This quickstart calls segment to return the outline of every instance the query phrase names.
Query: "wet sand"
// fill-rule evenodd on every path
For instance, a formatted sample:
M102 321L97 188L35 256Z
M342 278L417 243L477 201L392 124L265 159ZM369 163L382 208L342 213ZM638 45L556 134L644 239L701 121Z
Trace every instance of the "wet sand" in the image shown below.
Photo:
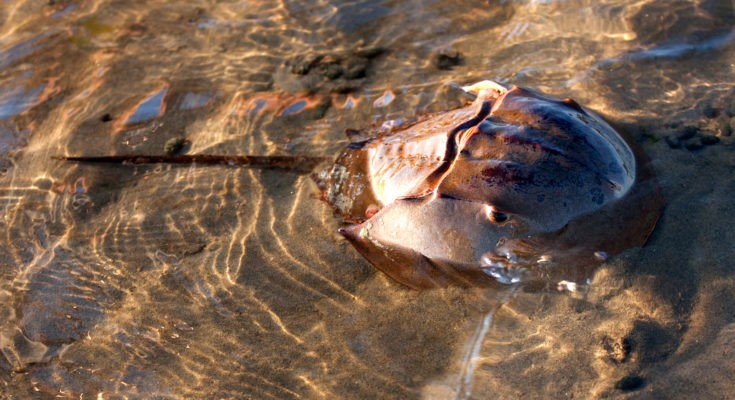
M360 398L726 398L734 396L732 349L735 317L733 266L734 120L732 2L547 2L373 3L246 2L229 4L148 2L136 4L19 1L0 6L5 23L0 31L0 184L0 398ZM187 137L189 153L334 156L347 142L345 127L375 132L383 123L456 107L464 101L449 84L464 84L490 78L567 96L598 111L639 141L653 162L667 205L648 244L607 260L577 292L558 292L555 284L482 289L407 290L378 273L335 232L342 224L314 195L318 190L307 174L226 167L81 165L52 160L55 155L161 153L171 138Z

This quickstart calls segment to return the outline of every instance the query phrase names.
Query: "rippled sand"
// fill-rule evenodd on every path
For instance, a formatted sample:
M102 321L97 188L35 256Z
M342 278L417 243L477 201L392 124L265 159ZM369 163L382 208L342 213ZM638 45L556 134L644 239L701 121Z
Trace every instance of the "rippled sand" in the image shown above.
M725 398L734 396L735 280L732 275L735 235L733 131L735 127L735 40L732 1L394 1L96 2L23 0L0 4L0 225L0 398L460 398ZM648 245L610 259L575 293L526 286L497 289L410 291L377 274L336 232L341 223L316 196L317 188L306 173L215 166L136 166L73 164L52 159L58 155L161 154L170 139L187 138L187 153L334 156L348 141L343 130L354 127L368 132L462 104L463 100L452 86L486 79L510 82L569 97L600 112L640 141L652 160L668 205Z

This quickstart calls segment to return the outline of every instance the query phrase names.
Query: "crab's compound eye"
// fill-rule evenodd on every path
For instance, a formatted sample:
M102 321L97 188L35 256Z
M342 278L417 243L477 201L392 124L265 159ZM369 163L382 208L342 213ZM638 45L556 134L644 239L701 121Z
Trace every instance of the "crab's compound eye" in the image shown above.
M494 223L501 224L507 222L509 218L508 214L496 210L493 206L487 205L485 211L488 219Z

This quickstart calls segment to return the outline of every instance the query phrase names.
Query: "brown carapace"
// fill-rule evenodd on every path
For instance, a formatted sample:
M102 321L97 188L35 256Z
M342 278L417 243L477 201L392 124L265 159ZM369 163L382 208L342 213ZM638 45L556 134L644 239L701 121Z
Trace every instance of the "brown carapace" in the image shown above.
M600 260L631 247L643 245L655 226L664 204L650 164L636 144L618 133L601 118L570 99L558 100L528 89L484 81L463 89L478 96L472 105L437 114L398 132L353 144L343 151L332 167L317 177L325 199L346 221L356 222L339 231L370 263L400 283L413 288L483 285L541 279L551 281L584 279Z

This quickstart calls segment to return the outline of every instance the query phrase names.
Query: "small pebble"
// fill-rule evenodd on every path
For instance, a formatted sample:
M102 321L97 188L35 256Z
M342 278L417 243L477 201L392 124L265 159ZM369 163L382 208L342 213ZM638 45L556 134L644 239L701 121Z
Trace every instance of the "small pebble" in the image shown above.
M164 146L164 150L165 154L170 155L175 155L180 153L183 149L187 142L186 138L182 137L175 137L170 139L166 142Z

